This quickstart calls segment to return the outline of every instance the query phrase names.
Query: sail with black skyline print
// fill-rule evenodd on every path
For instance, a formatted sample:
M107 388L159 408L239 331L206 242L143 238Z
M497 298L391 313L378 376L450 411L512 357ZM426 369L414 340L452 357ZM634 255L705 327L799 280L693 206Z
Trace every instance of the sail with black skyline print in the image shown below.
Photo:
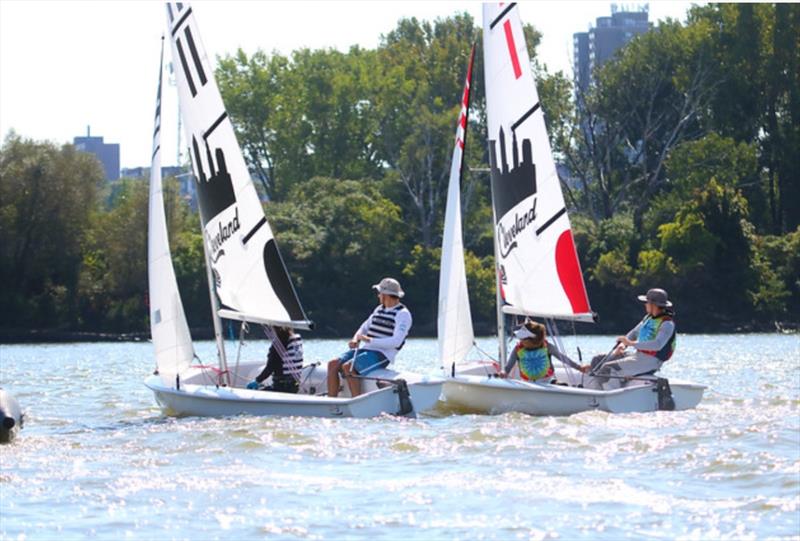
M487 108L487 124L493 209L495 224L495 246L498 281L504 313L590 321L593 317L586 292L562 192L551 149L516 3L490 4L483 5L484 70Z
M281 256L241 151L213 74L213 70L203 45L195 16L190 5L185 2L167 2L167 25L179 96L180 110L196 181L203 234L207 256L220 302L226 308L219 313L227 318L304 328L310 326Z

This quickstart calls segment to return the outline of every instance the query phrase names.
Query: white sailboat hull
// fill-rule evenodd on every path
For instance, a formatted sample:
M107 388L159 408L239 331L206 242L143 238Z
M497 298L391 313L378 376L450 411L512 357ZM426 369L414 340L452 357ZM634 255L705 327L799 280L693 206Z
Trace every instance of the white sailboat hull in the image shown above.
M317 394L325 389L326 366L311 365L304 368L300 392L296 394L215 386L208 383L208 374L198 372L181 378L181 383L166 384L160 375L152 375L144 383L154 394L157 402L164 413L171 416L191 416L218 417L236 415L322 417L331 418L344 417L367 418L386 414L395 415L401 413L400 395L395 385L368 380L362 381L364 392L353 399L343 387L342 397L332 398ZM406 380L413 410L405 415L413 417L435 406L441 394L444 379L388 370L380 370L369 375L392 381ZM264 365L251 363L240 367L238 381L250 381Z
M497 414L509 412L518 412L539 416L563 416L593 410L598 410L614 413L650 412L659 410L658 395L654 382L633 381L623 388L612 390L596 390L545 383L533 383L515 379L504 379L485 374L481 375L458 374L454 377L447 378L442 389L445 408L467 412L489 414ZM669 379L675 410L693 409L701 402L706 386L685 381Z

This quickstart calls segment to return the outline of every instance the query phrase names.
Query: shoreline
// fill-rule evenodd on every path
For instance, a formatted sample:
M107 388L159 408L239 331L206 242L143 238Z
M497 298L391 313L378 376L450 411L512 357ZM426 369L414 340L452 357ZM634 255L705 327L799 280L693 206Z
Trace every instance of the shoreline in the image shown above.
M0 329L0 345L96 342L143 342L150 341L150 332L113 333L107 332L55 330L50 329ZM715 335L743 333L748 334L800 334L800 322L774 322L770 324L743 323L739 325L732 325L727 328L693 329L681 334L704 334ZM191 328L191 335L194 340L214 340L213 328L208 328ZM577 335L606 335L615 333L600 329L592 329L590 325L582 325ZM343 335L321 332L312 332L308 339L341 339ZM411 338L436 338L435 328L424 328L415 333ZM476 337L494 336L493 329L477 327ZM562 336L570 335L564 326ZM258 340L261 338L251 338L251 340Z

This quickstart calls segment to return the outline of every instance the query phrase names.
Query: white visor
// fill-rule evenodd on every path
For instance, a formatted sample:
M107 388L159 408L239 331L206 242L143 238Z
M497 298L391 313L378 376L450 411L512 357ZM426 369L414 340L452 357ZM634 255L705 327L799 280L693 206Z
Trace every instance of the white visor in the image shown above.
M520 340L528 338L535 339L539 338L535 334L531 333L524 325L514 332L514 336Z

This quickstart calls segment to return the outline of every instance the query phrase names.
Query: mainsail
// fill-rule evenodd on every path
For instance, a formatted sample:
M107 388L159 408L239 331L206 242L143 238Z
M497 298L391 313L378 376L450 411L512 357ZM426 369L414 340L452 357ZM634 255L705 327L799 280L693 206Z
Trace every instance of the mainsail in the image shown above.
M166 381L170 381L185 368L189 366L194 354L192 342L177 284L169 247L163 196L161 169L160 135L161 127L161 103L163 64L163 40L156 107L150 180L148 225L148 274L151 334L156 356L158 371Z
M574 243L569 220L551 150L516 3L483 5L483 42L492 197L495 220L496 255L500 290L506 313L588 321L592 321L592 315Z
M192 8L186 2L168 2L167 7L167 20L178 88L181 114L196 178L198 197L204 240L219 299L229 309L219 311L223 316L236 319L305 328L310 325L301 306L280 254L243 157L201 40Z
M439 358L441 362L460 363L464 361L473 344L474 339L467 285L463 247L460 189L463 167L463 161L468 119L474 50L473 46L469 60L452 158L448 191L442 247L439 291L438 336Z

